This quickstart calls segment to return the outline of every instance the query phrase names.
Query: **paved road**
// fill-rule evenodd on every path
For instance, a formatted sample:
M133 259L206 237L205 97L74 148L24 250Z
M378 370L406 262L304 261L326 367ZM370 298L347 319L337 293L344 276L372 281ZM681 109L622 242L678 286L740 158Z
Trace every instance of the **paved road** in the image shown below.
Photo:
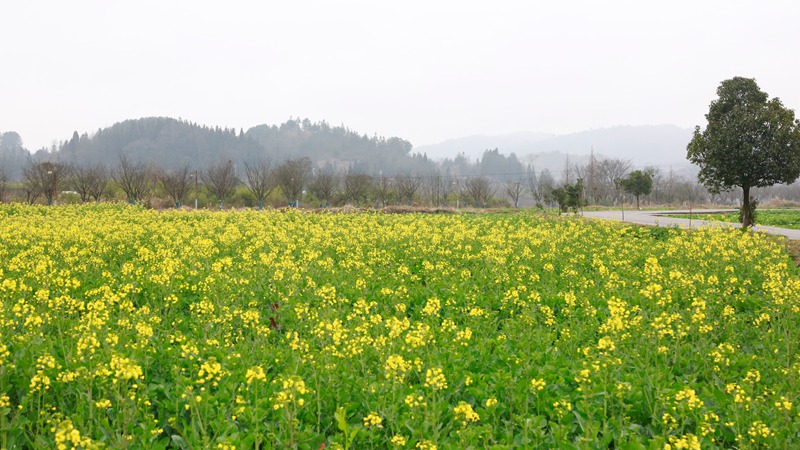
M721 226L738 228L742 224L734 223L709 222L705 220L665 217L666 214L688 214L688 211L648 211L624 210L624 221L632 223L665 227L675 226L684 227ZM800 230L789 229L769 226L755 226L754 230L771 234L782 235L792 239L800 240ZM611 211L594 211L581 213L584 217L622 221L623 212L619 210ZM733 210L695 210L691 212L698 217L704 217L711 213L724 212L729 212Z

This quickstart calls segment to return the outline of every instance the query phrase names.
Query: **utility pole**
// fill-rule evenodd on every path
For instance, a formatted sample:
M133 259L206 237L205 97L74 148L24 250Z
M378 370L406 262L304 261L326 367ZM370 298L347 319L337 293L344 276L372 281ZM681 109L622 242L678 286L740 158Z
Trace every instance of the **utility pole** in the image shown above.
M459 207L459 191L460 193L459 185L459 181L457 178L454 182L455 186L456 202L456 209L460 208Z
M590 152L590 161L588 178L587 189L590 200L594 199L595 203L597 203L596 197L595 186L595 160L593 148L592 144Z
M51 206L55 205L56 196L57 174L56 168L53 166L51 166L51 170L48 170L47 173L53 175L53 186L52 188L50 202L49 201L50 205Z
M198 208L198 171L196 170L194 171L195 183L195 209L196 211Z

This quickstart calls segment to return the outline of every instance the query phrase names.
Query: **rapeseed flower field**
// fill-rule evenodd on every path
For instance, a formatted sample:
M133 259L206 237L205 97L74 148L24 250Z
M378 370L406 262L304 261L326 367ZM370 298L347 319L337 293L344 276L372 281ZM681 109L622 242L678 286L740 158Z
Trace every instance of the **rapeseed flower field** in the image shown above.
M119 205L52 207L0 205L0 441L2 448L353 448L447 449L452 448L799 448L800 355L800 275L783 248L765 236L723 229L652 230L619 224L525 214L396 215L361 213L154 211Z

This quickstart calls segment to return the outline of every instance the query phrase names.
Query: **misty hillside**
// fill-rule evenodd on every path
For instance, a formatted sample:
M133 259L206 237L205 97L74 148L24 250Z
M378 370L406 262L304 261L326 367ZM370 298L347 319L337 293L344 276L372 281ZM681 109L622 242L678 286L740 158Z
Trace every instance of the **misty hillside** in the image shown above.
M482 156L485 150L497 148L505 154L517 153L515 154L527 153L533 144L556 137L555 134L526 132L520 132L499 136L477 135L447 140L438 144L415 146L413 151L426 154L429 158L436 159L453 158L460 153L472 160L476 160Z
M595 154L611 158L629 159L637 166L681 164L686 162L686 147L691 139L693 130L678 127L673 125L621 126L587 131L559 136L532 144L530 153L550 152L555 151L569 154L588 155L593 147Z
M416 147L415 151L424 152L431 158L454 157L460 152L473 159L478 157L487 149L498 148L501 153L507 154L515 153L520 160L526 162L533 162L537 169L562 170L566 155L570 155L570 163L578 163L587 157L593 148L596 156L627 159L631 160L635 166L682 164L686 162L686 146L691 139L692 130L670 125L647 126L620 126L557 136L540 133L519 133L497 136L476 136L450 140L438 144Z
M435 166L433 162L422 156L411 154L411 143L399 138L367 137L341 126L332 127L325 122L312 122L308 120L291 119L280 125L259 125L247 131L204 126L177 119L161 117L151 117L119 122L92 135L74 133L71 139L60 144L55 154L56 159L76 165L102 163L113 167L118 163L120 156L124 155L133 161L166 168L175 168L187 165L191 168L203 168L224 160L243 162L267 159L275 161L308 157L319 167L329 166L341 170L372 172L387 168L398 173L402 171L425 171ZM36 159L49 159L55 155L40 150L35 156Z
M75 164L84 164L103 163L113 167L118 163L120 156L125 155L133 161L151 164L166 168L175 168L185 165L192 167L201 167L222 160L254 157L262 153L258 143L252 139L244 136L238 136L235 130L202 126L186 121L162 117L150 117L120 122L105 129L101 129L91 136L86 133L79 135L76 131L70 140L61 144L58 150L58 160Z
M12 179L18 179L21 175L23 167L30 155L28 151L23 147L22 140L19 133L12 131L0 132L0 177L9 177Z
M308 157L319 167L329 167L342 171L352 170L357 172L376 173L383 170L392 173L423 172L436 166L432 161L418 154L411 154L412 147L411 143L398 137L387 138L360 134L343 126L331 126L326 122L312 122L308 120L291 119L280 125L259 125L248 130L245 135L257 141L263 148L267 156L276 161Z

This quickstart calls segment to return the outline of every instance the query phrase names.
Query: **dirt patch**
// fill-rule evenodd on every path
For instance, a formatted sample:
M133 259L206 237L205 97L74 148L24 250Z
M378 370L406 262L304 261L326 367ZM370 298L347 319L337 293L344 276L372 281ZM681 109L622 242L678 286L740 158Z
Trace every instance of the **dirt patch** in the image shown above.
M497 212L510 213L520 212L522 210L496 209L491 208L485 209L464 208L442 207L427 207L415 205L391 205L377 209L373 208L355 207L351 205L346 205L341 207L318 208L308 209L302 208L303 211L309 211L319 213L355 213L374 212L386 214L463 214L467 213L472 214Z
M787 252L791 257L796 266L800 267L800 240L796 240L781 236L770 235L771 240L772 239L777 243L784 246Z
M783 242L787 249L788 253L792 256L793 260L797 266L800 266L800 240L784 239L783 238Z
M379 211L388 214L404 214L411 213L434 214L454 214L463 212L454 208L436 208L416 206L398 205L400 206L387 206L377 211Z

